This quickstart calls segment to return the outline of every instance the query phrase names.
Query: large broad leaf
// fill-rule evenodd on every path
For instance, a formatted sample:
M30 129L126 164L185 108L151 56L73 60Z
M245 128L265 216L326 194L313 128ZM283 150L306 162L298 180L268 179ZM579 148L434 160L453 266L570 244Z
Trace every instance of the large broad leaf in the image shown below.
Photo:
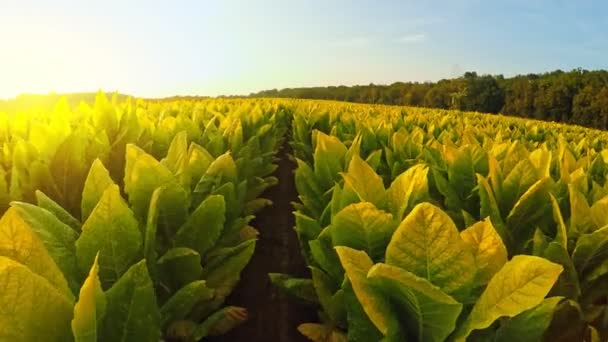
M213 247L220 237L224 228L226 205L224 201L224 197L219 195L211 195L205 199L189 217L185 224L179 229L175 237L175 245L187 247L194 249L201 255L205 255L208 250Z
M226 152L212 162L198 182L194 191L204 195L209 194L212 189L222 184L231 182L234 183L238 180L238 174L236 165L230 153L231 152Z
M523 342L534 342L541 341L544 334L551 322L557 305L564 299L561 297L552 297L544 300L541 304L514 317L502 324L496 332L495 342L510 342L514 341Z
M507 175L502 186L502 190L503 197L499 201L501 212L506 213L515 205L516 200L522 196L533 184L540 180L540 178L534 166L531 161L527 159L523 159L517 163L513 169Z
M341 211L334 217L330 231L332 236L332 240L335 246L345 246L360 250L366 250L373 260L379 260L383 258L386 247L395 229L395 224L392 218L392 215L378 209L371 203L367 202L363 202L349 205Z
M590 210L592 222L594 223L596 229L608 225L608 196L607 196L596 202L591 206Z
M49 254L61 270L69 285L73 293L77 293L80 286L76 257L75 242L77 238L77 234L73 229L62 222L50 212L40 207L21 202L12 202L11 205L16 209L23 220L27 223L29 227L38 237L41 240Z
M513 317L540 304L555 283L563 269L561 265L555 264L539 257L523 255L518 255L508 262L504 266L490 281L466 320L461 326L456 336L456 341L464 341L469 334L474 330L487 328L496 320L501 317Z
M46 280L68 299L73 300L73 295L60 269L47 251L43 243L28 223L15 208L10 208L0 220L0 256L4 256L22 264L32 272L40 276Z
M474 257L477 270L476 281L480 284L486 284L494 274L500 270L507 261L507 250L501 238L494 228L490 220L486 220L478 222L461 232L460 235L463 241L470 247Z
M393 313L389 303L378 291L374 289L367 278L367 273L373 267L373 262L366 253L362 251L358 251L348 247L336 247L337 252L356 297L371 321L385 337L399 326L395 314Z
M313 155L314 165L314 173L323 189L327 189L331 187L333 183L339 180L339 173L343 171L343 167L347 148L340 140L335 137L327 135L317 130L316 139L317 137L315 150Z
M470 147L465 145L457 150L455 149L448 148L444 145L444 159L447 164L447 169L448 179L453 188L461 199L466 198L475 185L475 172Z
M426 200L430 199L428 184L428 168L421 164L412 167L397 177L391 184L387 192L388 205L395 218L400 220L417 204Z
M101 199L83 226L81 235L76 242L76 254L80 271L85 275L99 251L99 276L103 285L106 289L117 280L141 254L142 242L142 235L138 227L138 223L133 214L120 195L118 187L114 185L106 189Z
M199 279L202 273L201 256L195 251L191 249L183 247L180 247L171 249L165 253L162 257L158 259L158 269L161 273L157 276L163 287L176 290L187 284Z
M77 216L80 206L80 198L84 181L88 167L85 155L87 144L90 140L85 136L83 132L74 132L61 143L58 148L55 155L50 163L50 170L60 195L60 201L67 210Z
M569 199L570 205L570 235L578 236L579 234L583 234L593 230L593 222L590 208L584 195L572 184L568 184Z
M186 130L178 133L174 136L172 141L169 147L166 157L161 160L160 163L169 169L173 174L177 174L179 170L183 170L188 163L189 160L188 155L188 143L187 138L188 138Z
M84 223L90 214L101 198L106 188L114 183L108 171L99 159L96 159L93 163L85 182L82 194L81 207L81 217Z
M203 278L207 280L207 286L216 291L215 298L221 301L230 293L240 278L240 274L251 258L255 249L255 240L248 240L234 247L228 248L223 248L216 250L213 256L209 260L203 271Z
M188 163L183 172L185 172L191 180L199 180L214 160L213 156L205 149L199 145L195 143L191 143L188 154Z
M507 217L506 222L510 230L516 241L525 241L533 235L533 228L539 221L547 218L545 215L551 215L550 207L550 201L548 197L550 183L551 177L546 177L533 184L517 201ZM552 215L548 217L552 220Z
M171 183L178 184L171 171L151 156L139 148L134 145L128 144L126 150L126 168L124 181L125 183L124 189L135 214L142 220L146 219L150 200L154 190L159 187Z
M25 342L38 341L62 342L71 340L70 322L72 318L73 301L60 291L46 279L34 273L27 267L4 256L0 256L0 340L5 341Z
M200 281L195 281L179 289L160 309L161 319L161 326L164 330L173 321L177 321L185 319L197 303L213 298L213 290L207 288L205 281L199 280Z
M76 342L96 342L98 335L98 326L102 321L105 315L106 305L106 299L101 287L101 284L98 277L98 261L96 257L88 276L85 280L80 290L78 301L74 308L74 317L71 323L73 334Z
M345 188L349 188L356 193L358 197L361 201L365 201L373 203L377 208L384 208L386 201L386 193L382 179L369 165L358 156L353 156L348 168L347 172L343 174L345 184Z
M608 226L590 233L582 235L577 241L575 248L572 254L572 260L581 277L585 275L595 267L599 265L606 260L605 256L608 251Z
M153 285L147 271L145 261L141 260L127 271L106 293L107 302L105 318L99 336L99 341L129 341L158 342L160 337L160 314L157 304Z
M47 210L52 213L61 221L72 228L76 231L81 231L81 223L68 212L58 204L50 198L40 191L35 192L36 197L38 206Z
M411 272L420 277L425 278L448 294L454 293L460 290L465 290L472 285L475 275L475 260L468 246L463 242L455 225L448 215L436 207L428 203L423 203L416 206L408 216L404 219L395 232L386 251L386 264L398 266Z
M383 335L371 320L363 307L362 303L356 295L350 282L347 279L342 286L347 322L347 341L381 341L383 336Z
M392 299L407 315L401 315L401 321L406 324L408 333L413 334L417 341L444 341L456 327L456 322L462 309L462 305L454 299L426 280L398 267L382 264L375 264L368 273L368 279L375 285L382 289L385 295Z

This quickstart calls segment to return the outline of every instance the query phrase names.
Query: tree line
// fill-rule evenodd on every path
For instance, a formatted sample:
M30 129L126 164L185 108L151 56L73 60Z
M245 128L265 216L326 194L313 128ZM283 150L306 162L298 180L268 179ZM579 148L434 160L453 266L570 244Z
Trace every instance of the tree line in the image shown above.
M604 70L591 71L579 69L566 72L559 70L547 73L520 75L508 78L501 75L479 75L475 72L466 72L463 76L452 79L444 79L437 82L397 82L390 85L375 85L339 86L275 89L250 94L251 97L274 97L320 99L379 104L400 105L494 113L552 121L563 122L601 129L608 129L608 71Z

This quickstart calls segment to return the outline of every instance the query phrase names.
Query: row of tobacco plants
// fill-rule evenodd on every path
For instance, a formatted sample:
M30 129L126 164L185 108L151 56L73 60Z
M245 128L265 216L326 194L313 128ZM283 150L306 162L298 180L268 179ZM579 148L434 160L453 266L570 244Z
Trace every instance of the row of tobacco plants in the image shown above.
M278 287L319 309L319 321L299 325L298 330L313 341L596 341L608 339L608 148L608 135L602 132L569 126L473 113L304 101L295 104L292 126L292 144L297 165L295 177L299 200L296 204L296 231L313 278L300 280L280 273L271 276Z
M198 101L149 102L130 100L119 103L99 93L92 107L84 103L72 109L64 99L51 109L37 108L0 114L0 204L3 214L0 225L0 341L21 341L198 341L206 336L222 334L247 319L247 309L224 305L224 301L233 289L254 251L258 231L249 225L256 212L270 203L260 196L266 188L276 183L274 153L281 144L287 125L287 112L282 105L268 101Z
M271 202L261 197L265 189L275 184L275 154L285 138L289 138L297 165L295 181L299 197L294 215L301 251L311 270L311 279L297 279L284 274L269 275L275 284L319 311L319 320L297 328L313 341L601 341L608 337L608 134L578 127L461 112L292 100L116 101L99 94L94 103L70 107L65 99L52 108L30 108L0 115L0 318L0 339L15 341L195 341L223 333L247 319L247 309L223 304L254 252L258 231L249 224L256 213Z

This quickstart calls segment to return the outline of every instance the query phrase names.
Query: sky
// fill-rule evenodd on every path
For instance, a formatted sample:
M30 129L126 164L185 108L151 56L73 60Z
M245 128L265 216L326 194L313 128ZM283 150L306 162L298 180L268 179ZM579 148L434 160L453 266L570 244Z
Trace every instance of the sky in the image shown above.
M198 0L184 1L129 0L79 1L57 0L0 0L0 98L9 98L21 93L75 92L103 90L120 92L143 97L159 97L175 95L214 95L245 94L266 89L311 86L370 84L388 84L398 81L431 81L460 76L466 71L510 75L563 69L608 69L608 1L499 0L495 1L469 0L431 1L353 0Z

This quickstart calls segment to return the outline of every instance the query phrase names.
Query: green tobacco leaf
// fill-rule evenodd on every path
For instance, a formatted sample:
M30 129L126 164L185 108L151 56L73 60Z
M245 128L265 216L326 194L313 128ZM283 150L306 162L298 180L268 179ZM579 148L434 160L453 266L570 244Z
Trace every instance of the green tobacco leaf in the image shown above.
M579 298L581 291L578 275L571 258L564 246L563 246L554 240L547 245L539 256L541 256L552 262L562 265L564 269L557 282L554 286L550 294L552 295L556 295L574 299Z
M495 342L510 342L514 341L523 342L532 342L541 341L545 332L548 328L553 317L556 307L563 299L562 297L551 297L544 300L541 304L514 317L502 324L496 332Z
M469 149L466 145L456 150L444 148L444 159L448 165L447 169L448 179L453 188L457 193L460 198L466 198L475 185L475 172L472 157Z
M228 248L223 248L216 250L213 256L209 260L203 271L203 278L207 280L208 287L215 289L216 293L215 298L222 301L232 290L240 278L240 274L251 258L255 249L256 240L248 240L234 247Z
M312 257L315 263L331 276L333 280L339 284L342 282L344 276L344 272L331 240L331 226L325 228L321 233L316 240L309 241L309 245Z
M332 322L337 325L342 326L346 326L346 316L345 305L343 295L343 290L336 286L335 285L327 274L321 270L313 266L310 267L314 289L317 300L321 305L325 313L327 313Z
M371 320L365 311L360 301L354 291L352 285L346 278L342 285L343 299L346 313L347 325L344 327L347 331L347 341L382 341L383 335Z
M161 319L161 327L164 331L171 322L182 320L187 318L188 315L199 302L211 299L213 296L214 292L206 286L206 281L199 280L188 284L177 291L160 309Z
M73 300L73 294L70 289L67 282L60 269L45 248L44 244L31 227L29 223L23 218L16 208L10 208L0 220L0 256L4 256L22 264L35 274L40 276L45 279L69 300Z
M162 257L158 259L158 269L160 273L158 277L161 283L165 286L175 291L185 285L200 279L202 273L201 256L195 251L191 249L183 247L179 247L171 249L165 253Z
M312 323L305 323L298 326L298 331L303 335L309 339L314 342L347 342L347 337L344 333L337 329L329 325L320 324Z
M486 220L478 222L461 232L460 235L462 239L470 248L473 254L477 270L476 281L480 284L485 284L491 279L494 274L500 270L507 261L507 250L501 238L494 228L490 220Z
M301 241L301 242L305 242L316 239L321 232L322 228L316 220L299 212L294 212L295 220L295 229Z
M423 278L417 276L401 268L384 264L375 264L368 273L368 279L379 288L408 315L401 316L407 327L407 331L417 337L417 341L444 341L455 329L457 320L463 307L460 303Z
M488 327L496 320L501 317L513 317L540 304L553 286L563 269L561 265L555 264L539 257L523 255L518 255L508 262L504 266L490 281L466 320L461 326L456 336L456 341L464 341L473 330L484 329Z
M312 169L307 163L301 160L297 159L296 161L298 165L296 169L294 178L296 190L300 198L303 197L312 199L316 199L311 204L316 206L313 208L308 208L317 211L321 211L323 208L317 208L318 203L316 203L317 199L322 196L325 190L320 187L320 184L317 183L317 178Z
M364 161L358 156L353 156L348 168L347 172L342 174L345 184L345 188L348 187L353 190L361 201L365 201L373 203L377 208L384 208L386 205L386 191L381 177Z
M154 283L157 279L157 270L156 266L157 254L157 241L156 239L158 222L160 197L165 188L161 187L154 190L152 195L148 212L144 234L144 239L143 256L147 263L148 271Z
M198 182L194 191L205 195L210 193L213 188L222 184L231 182L233 183L237 182L238 176L237 168L233 158L229 152L225 152L212 162Z
M272 284L276 287L280 289L285 293L291 296L310 304L316 304L319 302L313 284L313 280L304 278L296 278L286 274L278 273L268 273Z
M73 300L69 298L46 279L32 272L30 268L6 257L0 255L0 283L2 287L0 295L0 339L4 341L26 342L35 341L62 342L71 340L70 321L72 317Z
M423 203L416 206L408 216L404 219L395 232L386 250L386 263L395 266L408 270L418 276L426 279L449 294L470 288L475 276L475 260L471 251L461 238L455 225L448 215L436 207L428 203Z
M608 195L600 200L594 203L593 204L590 209L591 219L594 224L596 229L608 225Z
M157 304L153 285L147 271L145 261L142 260L130 268L106 293L107 302L105 319L100 330L99 341L129 341L158 342L160 337L160 313Z
M91 140L81 132L74 132L63 141L58 147L55 155L50 163L50 170L60 195L62 205L70 212L76 214L80 206L81 188L74 184L83 184L87 172L86 149L88 142Z
M82 194L81 209L81 216L83 223L87 219L101 198L106 188L114 183L108 171L99 159L96 159L93 163L85 182Z
M78 301L74 308L74 317L71 323L73 335L76 342L96 342L98 337L98 324L101 323L105 315L106 305L106 300L105 295L102 290L98 275L98 258L96 257L88 276L85 280L80 290Z
M135 145L129 144L126 148L126 168L124 182L124 189L128 196L129 201L136 216L144 221L147 216L147 211L149 208L149 203L154 190L158 187L172 183L178 186L177 182L171 171L151 156Z
M47 210L53 214L61 221L73 229L78 232L81 230L81 223L68 212L58 204L42 192L37 190L35 194L37 199L38 206L42 208Z
M29 227L38 237L41 240L49 254L61 270L69 285L73 293L77 293L80 286L79 281L79 274L76 261L75 242L77 238L77 234L73 229L62 222L50 212L40 207L34 205L21 202L12 202L11 206L17 209L22 219L27 223Z
M189 176L191 180L200 180L200 179L209 167L214 160L213 156L204 148L199 145L195 143L191 143L189 150L188 163L185 173Z
M141 254L142 242L142 235L139 229L137 221L129 208L120 195L118 186L114 185L107 188L104 192L101 199L82 228L82 233L76 243L76 254L80 271L85 275L99 251L99 276L104 288L108 287L121 277L121 276Z
M344 170L343 167L347 148L340 140L335 137L327 135L317 130L316 139L317 137L315 150L313 155L314 165L314 173L320 184L323 189L329 189L335 182L339 180L339 174Z
M543 219L546 212L546 207L549 203L548 196L551 177L546 177L533 184L517 201L507 217L506 222L512 233L515 237L516 241L525 241L532 237L534 224Z
M495 195L487 180L481 175L477 174L478 189L480 200L480 217L485 218L489 217L494 225L498 234L500 235L503 241L507 246L510 242L510 233L506 230L499 206L495 197Z
M173 174L177 174L179 170L184 168L188 163L188 148L187 131L182 131L174 135L172 142L169 147L166 157L161 160L160 163L169 169Z
M430 199L428 184L428 168L421 163L410 168L395 179L391 184L387 192L388 201L388 205L392 213L396 219L401 220L405 214L409 213L413 207L417 204Z
M522 159L515 166L508 174L503 182L502 189L503 198L500 203L501 211L505 213L514 206L518 198L519 198L535 183L540 180L535 168L531 161L527 159Z
M551 201L553 216L555 222L557 226L556 228L557 232L556 233L555 242L560 243L566 251L568 248L568 237L567 228L564 222L559 205L559 204L553 195L549 193L549 197Z
M592 231L593 225L591 211L586 199L582 193L572 184L568 184L569 199L571 216L570 217L570 228L575 236Z
M572 256L572 260L580 276L582 277L594 267L605 260L605 256L608 251L608 226L590 233L582 235L577 241Z
M366 253L362 251L358 251L348 247L335 247L336 251L344 268L357 299L365 312L371 321L385 337L399 325L395 316L391 309L390 305L383 296L372 287L367 278L367 273L373 267L373 262Z
M224 197L219 195L211 195L206 198L195 210L188 218L186 222L178 231L174 239L174 244L177 246L189 247L195 250L201 255L203 255L214 246L220 237L224 228L226 205L224 201Z
M379 260L384 257L384 253L394 231L396 225L393 220L392 215L376 208L372 203L365 202L348 205L333 218L332 225L330 230L334 246L345 246L360 250L366 250L373 260Z
M156 189L153 194L150 200L150 206L149 211L154 209L154 213L148 212L148 220L152 219L151 215L156 215L156 246L161 250L165 250L171 247L174 242L174 237L177 231L183 226L190 215L189 210L190 204L189 195L184 188L175 184L169 184ZM154 196L158 196L157 200ZM158 191L157 195L154 194Z
M431 174L434 181L435 186L441 195L443 195L445 204L447 209L456 210L460 211L462 208L462 202L458 196L456 191L441 172L435 168L431 168Z

